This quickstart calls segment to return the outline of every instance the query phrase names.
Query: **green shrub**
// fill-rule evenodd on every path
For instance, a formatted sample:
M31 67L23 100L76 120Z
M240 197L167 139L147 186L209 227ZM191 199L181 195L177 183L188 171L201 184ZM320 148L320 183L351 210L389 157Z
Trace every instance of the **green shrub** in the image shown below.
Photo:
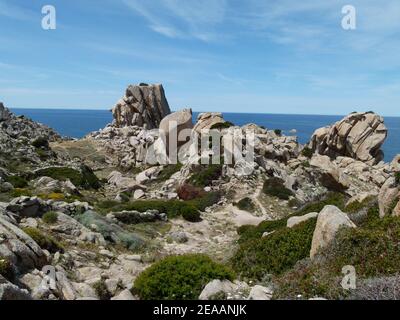
M186 202L187 204L195 206L198 210L203 211L205 211L205 209L212 206L216 204L220 201L222 195L218 192L208 192L203 196Z
M135 250L142 249L144 245L144 239L138 233L132 232L127 231L117 224L112 223L107 219L99 214L93 211L87 211L82 214L75 216L75 219L88 228L95 225L99 233L101 233L106 240L112 243L120 244L130 250Z
M43 222L45 222L47 224L55 224L58 220L58 213L56 212L50 211L46 213L45 213L42 218Z
M222 174L222 165L211 164L211 165L200 166L194 174L190 177L189 182L190 183L195 186L204 188L205 187L211 185L212 181L220 179L220 178Z
M27 228L23 228L23 231L35 241L41 248L49 251L50 253L63 252L64 250L61 244L58 242L52 237L48 235L46 235L36 228L26 227Z
M337 207L342 210L344 210L345 204L346 202L346 198L343 194L339 193L330 192L322 199L321 200L310 203L303 207L298 211L296 213L297 216L304 215L308 213L314 212L318 212L322 211L323 208L328 205L332 205Z
M211 281L217 279L223 280L227 279L232 281L235 277L234 273L227 267L212 261L209 257L199 254L190 254L179 256L170 256L154 264L139 275L134 284L134 289L141 299L146 300L192 300L197 299L205 286Z
M212 125L210 129L213 130L218 130L227 129L231 127L232 127L236 126L231 122L227 121L225 122L217 123L213 125Z
M258 226L253 226L247 225L239 227L237 231L240 236L239 243L243 243L247 241L256 239L260 239L264 233L267 233L285 228L286 228L287 224L287 218L284 219L268 221L261 222Z
M372 196L370 196L360 202L358 201L354 201L348 205L344 208L344 211L351 214L352 213L356 213L368 207L369 207L377 200L376 197Z
M36 172L36 177L47 176L57 180L64 181L68 179L76 186L88 189L91 188L95 189L99 189L101 185L99 180L90 168L86 166L81 166L80 171L72 168L64 167L53 167L42 169Z
M280 129L275 129L274 132L277 136L281 136L282 134L282 130Z
M290 197L293 196L293 192L284 186L284 182L280 179L275 177L272 177L265 181L263 188L263 191L265 194L273 196L283 200L289 200Z
M194 222L193 223L202 221L201 220L201 218L199 210L194 206L188 205L190 206L186 206L181 209L181 214L184 219L190 222Z
M93 288L95 291L100 300L110 300L112 297L112 295L108 290L104 280L100 280L95 283L94 282Z
M36 148L43 148L48 149L49 147L49 142L47 138L43 137L38 137L38 138L34 140L31 144Z
M301 153L304 157L311 158L312 158L312 157L314 153L311 148L310 148L306 146L305 146L302 151Z
M342 228L337 234L334 241L327 247L320 251L318 256L313 259L301 262L293 269L277 278L274 282L277 286L274 296L281 299L288 299L295 298L297 294L302 294L305 299L317 296L322 296L329 299L343 299L347 294L340 288L340 282L343 278L342 268L347 265L355 266L358 280L396 275L400 273L400 218L390 216L380 219L377 206L369 208L367 218L356 229Z
M22 188L16 188L10 192L11 197L18 198L16 197L27 196L32 196L32 192L30 190Z
M28 181L24 178L20 176L15 175L13 176L9 176L4 180L12 184L14 188L24 188L28 185Z
M8 280L12 280L14 276L14 271L12 267L12 265L9 260L1 256L0 257L0 275L7 279Z
M255 211L255 206L253 202L250 198L247 197L242 199L235 205L241 210L243 210L253 212Z
M253 239L243 242L231 260L234 270L242 276L254 279L261 280L269 274L279 275L293 267L297 262L309 256L313 234L316 224L316 219L311 219L292 228L282 228L275 231L267 237L257 239Z
M400 172L396 172L395 175L395 180L397 185L400 185Z
M169 165L165 166L158 176L157 179L157 181L165 181L171 178L172 175L181 170L182 166L182 164L178 163L179 164Z

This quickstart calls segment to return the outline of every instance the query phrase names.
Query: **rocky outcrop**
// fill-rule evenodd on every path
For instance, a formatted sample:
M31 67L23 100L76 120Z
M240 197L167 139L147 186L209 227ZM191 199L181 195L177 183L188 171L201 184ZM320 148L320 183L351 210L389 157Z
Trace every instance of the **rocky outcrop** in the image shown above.
M225 121L223 118L222 113L216 113L208 112L206 113L202 113L198 115L197 122L194 127L194 131L198 132L196 133L201 133L202 130L207 129L211 129L214 125L219 124L225 123Z
M0 102L0 122L4 121L9 119L11 115L8 109L6 108L5 108L4 104Z
M10 261L13 266L13 268L19 272L36 268L40 268L46 264L47 260L46 255L34 240L33 240L14 224L6 220L0 215L0 255Z
M376 164L383 160L383 153L381 148L387 136L387 128L385 127L383 118L376 114L370 112L368 113L353 113L331 126L316 130L311 139L310 146L313 152L333 158L340 156L348 157L365 162L372 165Z
M315 230L313 235L312 244L310 255L311 259L315 257L320 250L328 246L334 239L337 233L341 227L356 228L355 224L350 220L348 216L335 206L331 206L327 206L319 213Z
M121 99L120 99L112 110L115 126L118 127L134 126L145 127L149 129L159 128L158 127L162 119L170 113L170 108L167 101L163 87L161 84L151 85L146 85L143 84L139 85L130 85L126 90L125 96Z

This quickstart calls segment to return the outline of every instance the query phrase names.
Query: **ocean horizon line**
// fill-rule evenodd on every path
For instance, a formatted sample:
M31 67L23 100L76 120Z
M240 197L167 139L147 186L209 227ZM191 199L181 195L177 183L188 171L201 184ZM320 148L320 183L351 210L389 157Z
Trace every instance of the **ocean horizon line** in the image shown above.
M236 114L259 115L271 115L294 116L317 116L340 117L345 117L345 114L320 114L298 113L284 113L264 112L266 113L258 112L245 112L211 111L204 111L191 110L195 113L204 113L209 112L227 114ZM74 108L60 108L56 107L52 108L46 107L13 107L9 110L38 110L61 111L81 111L85 112L90 111L109 111L111 114L111 109L90 109L82 108L84 109ZM375 113L385 118L400 118L400 115L394 116L396 115L387 115L381 114L376 111L372 111ZM174 109L170 112L176 112L181 109ZM368 112L366 111L354 111L357 112Z

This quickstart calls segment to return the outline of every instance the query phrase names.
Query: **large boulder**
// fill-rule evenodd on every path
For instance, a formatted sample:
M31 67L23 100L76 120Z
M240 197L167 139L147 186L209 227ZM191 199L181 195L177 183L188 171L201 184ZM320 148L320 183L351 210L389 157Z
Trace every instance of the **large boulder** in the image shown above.
M321 174L320 177L320 181L322 185L330 190L343 191L349 188L350 184L348 179L346 175L342 169L338 167L336 163L332 161L328 156L324 156L315 154L310 161L310 165L315 168L318 168Z
M384 156L381 148L387 136L387 129L381 116L371 112L366 113L353 113L331 126L316 130L311 139L310 148L314 152L334 158L341 156L350 157L367 163L373 165L378 163L383 160Z
M159 128L158 127L162 119L170 113L170 108L166 98L162 84L148 85L142 84L140 85L131 85L127 88L125 96L121 99L120 99L112 110L114 120L114 124L118 127L134 126L145 127L149 129Z
M161 121L159 129L160 129L161 136L165 145L167 150L169 150L169 142L171 133L175 131L177 141L176 142L177 147L182 146L187 140L190 136L191 130L193 129L192 116L192 109L185 109L180 111L173 113L167 116ZM179 139L180 135L183 130L187 130L188 134L183 139Z
M342 227L356 228L355 224L351 221L347 214L344 213L339 209L337 207L328 205L319 213L315 230L313 235L312 244L310 254L311 260L315 257L320 250L328 246L334 239L339 229Z

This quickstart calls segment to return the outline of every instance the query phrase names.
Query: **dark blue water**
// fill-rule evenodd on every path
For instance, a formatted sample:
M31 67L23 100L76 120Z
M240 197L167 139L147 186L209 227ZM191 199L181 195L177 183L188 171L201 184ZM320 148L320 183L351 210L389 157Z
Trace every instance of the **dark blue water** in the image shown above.
M36 121L53 128L62 135L71 137L80 138L91 132L103 128L112 121L112 116L110 112L106 110L75 110L43 109L14 109L12 111L19 115L24 115ZM304 143L308 142L311 136L316 129L329 125L343 118L343 116L303 115L256 114L246 114L224 113L224 119L238 125L243 125L249 123L253 123L271 129L281 129L286 134L293 134L289 132L295 128L300 143ZM385 153L385 161L391 161L396 154L400 153L400 117L385 117L385 123L389 131L389 135L383 148ZM196 120L198 113L194 113L194 120Z

